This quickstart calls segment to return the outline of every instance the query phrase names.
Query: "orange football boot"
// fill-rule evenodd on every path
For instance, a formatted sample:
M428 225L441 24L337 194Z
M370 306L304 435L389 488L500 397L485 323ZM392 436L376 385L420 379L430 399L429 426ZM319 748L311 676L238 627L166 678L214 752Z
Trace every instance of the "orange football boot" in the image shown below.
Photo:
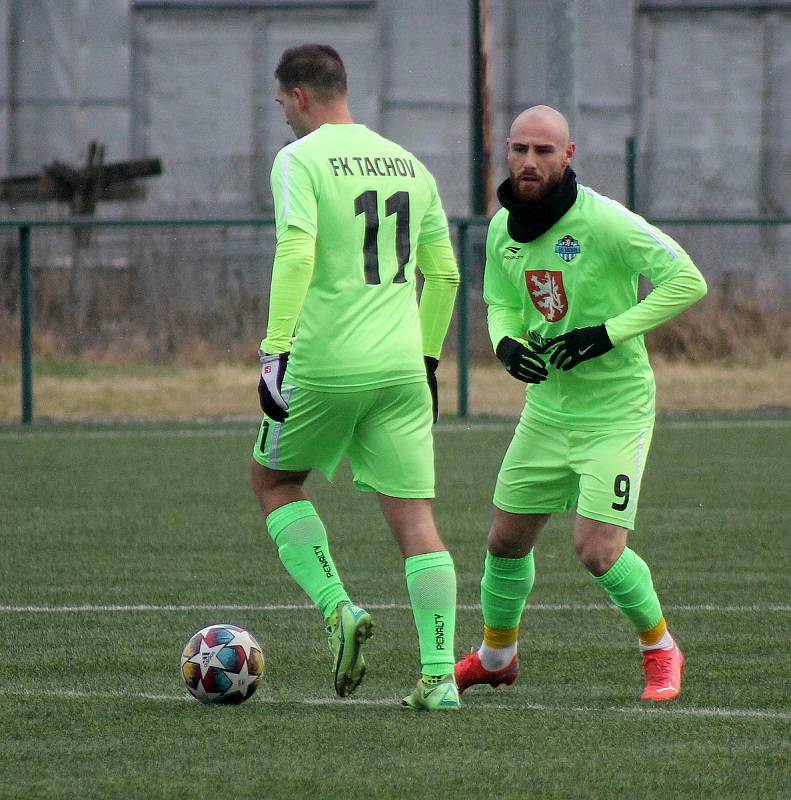
M672 648L666 649L656 649L644 651L643 658L643 667L645 674L645 687L640 699L644 701L667 701L676 699L681 694L682 678L685 666L685 658L683 653L674 641Z
M469 687L476 684L487 684L493 687L497 687L501 684L512 685L516 680L519 674L519 668L518 655L515 655L511 662L501 670L491 671L484 668L476 651L472 651L455 664L454 672L460 695Z

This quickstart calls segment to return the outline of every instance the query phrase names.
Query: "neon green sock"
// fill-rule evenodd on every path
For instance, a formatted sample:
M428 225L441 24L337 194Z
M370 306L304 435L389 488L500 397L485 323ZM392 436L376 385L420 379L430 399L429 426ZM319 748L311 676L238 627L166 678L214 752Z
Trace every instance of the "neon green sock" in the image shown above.
M456 603L456 573L450 554L446 550L407 557L404 562L406 580L419 641L422 674L428 676L446 675L454 671L454 646Z
M340 601L349 601L349 597L338 575L330 553L325 529L312 504L306 500L293 502L280 507L267 516L266 522L269 533L278 548L280 560L288 572L321 611L327 619Z
M528 597L533 587L535 578L535 569L533 549L526 556L519 558L510 558L498 557L487 552L485 560L484 572L481 582L481 603L484 622L487 627L508 630L518 626Z
M625 548L620 557L603 576L591 576L607 593L613 603L633 625L638 633L651 630L659 623L663 616L660 604L653 586L650 570L645 562L631 549Z

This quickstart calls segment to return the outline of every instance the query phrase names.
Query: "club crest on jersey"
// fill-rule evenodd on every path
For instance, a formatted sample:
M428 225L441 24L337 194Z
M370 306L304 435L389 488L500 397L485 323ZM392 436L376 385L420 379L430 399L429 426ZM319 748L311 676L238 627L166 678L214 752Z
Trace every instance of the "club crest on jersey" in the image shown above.
M581 248L578 240L569 235L566 235L559 239L555 247L555 251L565 262L569 262L581 252Z
M525 278L529 294L536 309L545 317L548 322L556 322L564 317L568 309L568 303L564 286L562 272L542 269L540 270L530 270L525 272Z

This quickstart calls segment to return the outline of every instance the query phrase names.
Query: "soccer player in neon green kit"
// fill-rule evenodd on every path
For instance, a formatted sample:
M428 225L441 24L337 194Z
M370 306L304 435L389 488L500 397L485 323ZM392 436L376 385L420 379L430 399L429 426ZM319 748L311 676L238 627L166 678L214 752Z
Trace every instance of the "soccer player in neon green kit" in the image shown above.
M406 580L419 640L422 676L403 704L417 710L454 710L461 706L453 674L456 591L455 566L434 525L430 502L434 494L432 423L437 417L436 369L452 313L459 277L445 217L433 177L412 154L353 120L348 109L345 67L337 51L325 45L307 44L285 50L276 69L276 97L297 139L277 153L271 172L277 235L266 337L260 345L262 368L259 391L264 416L253 451L252 484L283 565L325 616L337 694L347 696L357 688L366 670L361 647L372 634L371 614L352 603L332 559L325 529L302 485L313 468L332 478L341 458L347 455L357 489L374 492L404 558ZM416 262L425 280L418 308L415 279Z
M553 108L535 105L514 120L507 143L508 179L497 189L502 208L489 222L484 287L490 337L496 354L511 375L529 384L524 409L500 470L494 494L494 516L488 539L481 590L484 631L482 646L455 665L460 693L473 684L512 685L519 673L517 642L522 613L535 578L533 547L551 514L577 508L573 542L579 559L635 630L643 656L645 684L641 699L656 702L676 699L680 692L685 658L667 627L647 564L627 544L628 531L633 530L641 479L653 431L655 385L642 334L671 319L705 295L707 284L680 245L618 203L578 184L570 163L575 151L566 119ZM637 297L639 275L647 276L656 287L639 303Z

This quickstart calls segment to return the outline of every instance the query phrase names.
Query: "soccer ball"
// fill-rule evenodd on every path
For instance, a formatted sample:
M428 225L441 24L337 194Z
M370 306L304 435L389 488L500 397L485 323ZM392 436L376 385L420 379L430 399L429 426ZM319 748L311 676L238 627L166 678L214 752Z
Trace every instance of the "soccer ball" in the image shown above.
M181 673L190 694L201 702L208 704L240 704L254 693L262 677L264 669L264 659L261 647L253 635L243 628L228 624L216 624L201 629L190 638L183 651L181 658Z

